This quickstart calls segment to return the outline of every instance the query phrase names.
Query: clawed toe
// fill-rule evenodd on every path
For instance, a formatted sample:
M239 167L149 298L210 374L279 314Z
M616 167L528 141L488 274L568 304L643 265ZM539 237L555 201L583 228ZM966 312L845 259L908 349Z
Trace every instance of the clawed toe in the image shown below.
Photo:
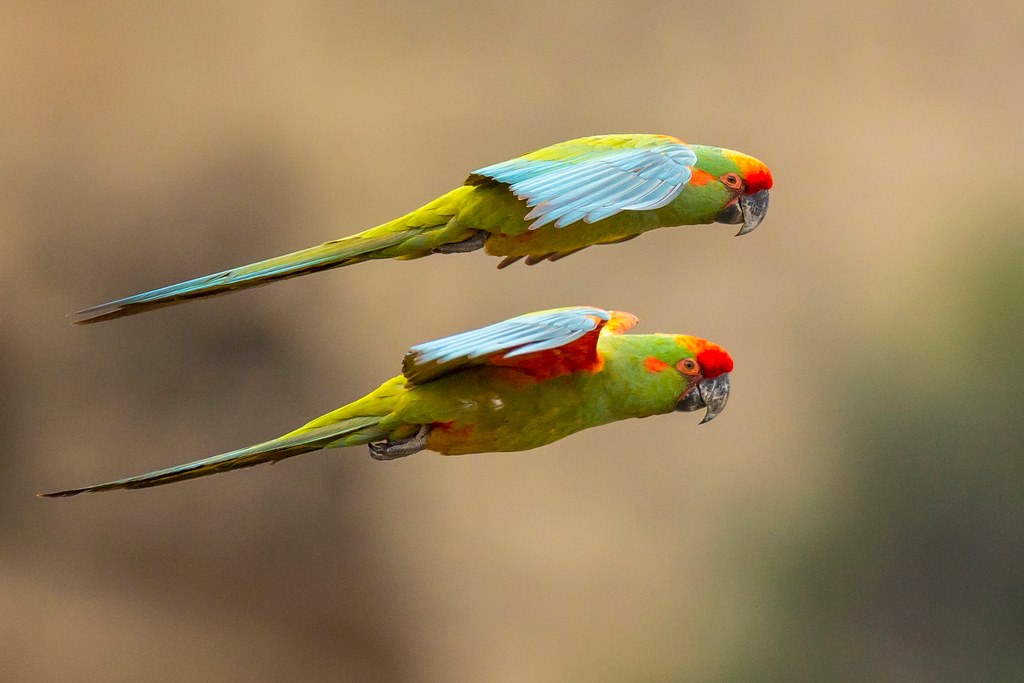
M373 459L383 461L391 460L411 455L425 449L430 430L430 425L422 425L418 433L412 437L395 441L386 441L367 444Z
M485 243L490 235L486 232L482 231L477 231L470 237L464 240L457 242L441 245L432 249L434 253L448 254L453 253L465 253L477 250L483 248Z

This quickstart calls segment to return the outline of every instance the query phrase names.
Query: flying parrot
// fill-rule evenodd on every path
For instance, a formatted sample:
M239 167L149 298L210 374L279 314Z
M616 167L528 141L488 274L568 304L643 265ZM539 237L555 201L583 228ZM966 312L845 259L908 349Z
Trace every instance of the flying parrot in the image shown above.
M633 314L588 307L570 307L527 314L474 330L413 346L404 357L402 372L362 398L318 418L280 438L194 462L102 484L44 494L49 497L70 496L79 493L155 486L275 461L313 451L367 444L373 458L388 461L427 449L447 455L527 450L551 443L578 431L624 419L707 409L701 424L715 418L726 407L733 361L722 347L697 337L667 334L623 335L638 322Z
M471 172L464 184L405 216L363 232L293 253L134 295L80 311L76 323L93 323L371 259L413 259L436 253L461 253L481 249L500 258L499 269L525 258L526 265L560 259L592 245L618 243L660 227L713 223L742 224L738 236L753 231L764 218L773 181L770 171L761 161L735 151L707 146L689 145L671 136L646 134L619 134L586 137L564 142Z

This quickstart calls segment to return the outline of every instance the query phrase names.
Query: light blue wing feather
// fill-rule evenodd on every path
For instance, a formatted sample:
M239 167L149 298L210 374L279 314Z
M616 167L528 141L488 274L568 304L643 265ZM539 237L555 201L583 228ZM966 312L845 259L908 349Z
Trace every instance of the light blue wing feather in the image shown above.
M520 157L476 170L473 174L508 184L514 194L525 201L532 210L525 216L529 220L536 219L530 227L535 229L551 223L558 227L564 227L581 220L590 223L605 219L622 211L657 209L670 203L690 180L697 156L688 146L673 137L650 135L610 135L589 137L557 144Z
M570 343L602 326L611 319L611 313L603 309L588 307L571 307L526 314L488 326L413 346L406 355L403 364L403 373L409 382L421 384L464 367L486 363L489 356L503 352L503 357L509 358L560 347Z

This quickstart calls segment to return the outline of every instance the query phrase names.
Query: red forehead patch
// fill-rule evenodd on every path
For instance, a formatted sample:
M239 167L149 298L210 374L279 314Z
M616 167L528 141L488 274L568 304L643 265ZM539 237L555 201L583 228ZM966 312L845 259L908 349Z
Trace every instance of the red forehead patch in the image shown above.
M773 188L773 180L771 172L766 165L759 160L748 155L730 150L724 150L725 155L737 164L746 182L746 191L748 195Z
M756 161L756 165L752 165L744 169L744 174L746 181L746 194L754 194L763 190L771 189L773 185L773 179L770 170L764 165Z
M712 346L698 353L696 357L705 378L711 379L732 371L734 366L733 361L729 354L724 350L719 347Z

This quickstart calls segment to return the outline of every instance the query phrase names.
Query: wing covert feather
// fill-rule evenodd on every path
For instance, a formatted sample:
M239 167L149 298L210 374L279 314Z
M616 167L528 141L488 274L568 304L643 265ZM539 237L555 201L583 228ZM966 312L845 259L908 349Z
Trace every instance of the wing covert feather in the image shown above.
M532 209L525 217L534 221L530 228L535 229L551 223L560 228L581 220L590 223L607 218L622 211L657 209L670 203L690 180L697 155L677 138L658 135L600 135L556 144L511 160L478 169L469 178L483 177L508 184L512 192Z
M592 307L571 307L526 314L484 327L413 346L406 355L403 364L403 373L410 383L421 384L468 367L488 364L515 367L519 358L529 356L533 364L539 360L536 355L548 351L558 351L560 356L575 343L584 344L587 348L571 349L595 358L597 334L611 321L610 332L621 333L635 324L636 318L630 314L614 312Z

